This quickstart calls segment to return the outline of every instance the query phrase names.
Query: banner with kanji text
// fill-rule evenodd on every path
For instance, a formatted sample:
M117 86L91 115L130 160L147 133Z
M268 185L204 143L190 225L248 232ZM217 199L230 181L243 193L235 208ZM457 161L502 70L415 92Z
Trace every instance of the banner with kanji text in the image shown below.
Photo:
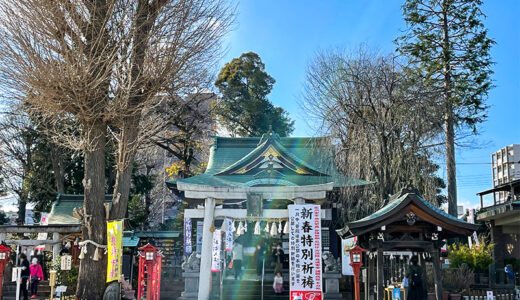
M321 243L321 211L319 205L305 205L289 205L289 224L290 228L289 239L289 262L290 300L306 299L322 300L322 266Z
M192 252L192 222L191 218L185 217L184 220L184 252L186 256L189 256Z
M108 247L107 266L107 282L115 281L120 279L121 275L122 267L122 248L123 226L123 220L118 220L116 221L107 221L107 243Z
M211 268L211 272L219 272L220 270L220 253L222 245L221 232L221 230L217 229L213 232L212 253Z

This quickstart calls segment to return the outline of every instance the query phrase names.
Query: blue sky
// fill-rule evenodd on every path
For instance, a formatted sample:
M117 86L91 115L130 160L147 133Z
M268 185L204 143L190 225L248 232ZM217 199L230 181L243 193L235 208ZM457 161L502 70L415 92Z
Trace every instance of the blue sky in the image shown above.
M228 51L221 65L245 52L253 51L259 54L266 66L266 70L277 81L269 98L275 105L284 107L296 122L295 136L315 135L314 131L307 124L303 113L297 103L300 97L305 75L306 66L318 50L339 47L352 50L362 44L386 52L392 52L395 48L393 41L405 27L400 8L402 1L367 0L363 1L303 1L243 0L238 5L237 27L227 38ZM483 4L483 11L486 15L485 23L490 37L496 40L497 44L492 51L492 57L495 62L493 79L496 86L490 93L488 101L490 108L488 112L489 118L481 127L480 135L476 136L470 148L457 148L457 174L459 182L458 190L459 204L472 207L480 203L475 193L491 187L491 174L490 157L491 153L507 145L520 142L520 51L520 1L512 0L493 1L489 0ZM443 170L439 175L446 177ZM488 204L492 198L486 198Z

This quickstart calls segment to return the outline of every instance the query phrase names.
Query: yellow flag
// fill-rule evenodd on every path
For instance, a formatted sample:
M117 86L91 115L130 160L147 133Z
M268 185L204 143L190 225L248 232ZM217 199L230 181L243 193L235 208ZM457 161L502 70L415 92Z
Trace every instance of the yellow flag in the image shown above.
M115 281L120 279L122 266L122 247L123 227L123 223L122 219L117 221L111 221L107 222L107 243L108 247L107 272L107 282Z

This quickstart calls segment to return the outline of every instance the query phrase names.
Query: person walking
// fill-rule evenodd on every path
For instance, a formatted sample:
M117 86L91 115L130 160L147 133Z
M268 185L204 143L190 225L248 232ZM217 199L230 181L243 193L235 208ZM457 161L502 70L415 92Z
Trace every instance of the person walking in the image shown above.
M274 251L273 250L272 256L272 260L274 264L275 270L274 272L275 274L279 272L282 273L283 269L284 253L280 244L279 243Z
M408 291L407 296L408 294L407 300L423 300L423 289L422 272L422 268L418 264L418 256L413 256L410 261L410 265L406 274L406 276L408 279Z
M233 248L233 267L235 275L235 280L239 278L241 275L242 264L243 256L243 249L242 245L238 242L236 242L234 247Z
M20 261L19 267L21 267L21 278L20 293L23 297L23 300L28 300L28 293L27 286L28 280L30 276L30 269L29 262L28 262L26 254L22 253L19 255Z
M277 272L273 282L273 288L276 295L281 295L283 292L283 278L281 272Z
M262 272L262 269L264 265L265 255L265 246L262 244L258 245L257 246L257 250L256 248L257 254L256 267L257 275L260 276L261 276Z
M37 294L39 282L44 279L43 278L43 273L42 268L40 264L38 264L38 260L36 257L32 259L32 263L30 267L31 288L31 299L35 299Z

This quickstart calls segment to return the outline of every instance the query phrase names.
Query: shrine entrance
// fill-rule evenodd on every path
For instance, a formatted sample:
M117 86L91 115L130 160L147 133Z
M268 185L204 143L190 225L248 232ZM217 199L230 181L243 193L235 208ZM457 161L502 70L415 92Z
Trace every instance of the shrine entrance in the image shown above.
M210 270L218 268L218 260L226 267L229 263L225 255L212 253L214 238L223 231L224 222L231 222L231 226L237 226L233 232L233 240L242 244L244 256L243 260L249 269L259 270L258 260L262 248L265 259L264 270L274 270L271 257L274 245L280 245L285 255L282 266L287 272L288 250L288 230L284 230L289 216L287 204L322 204L321 220L331 220L333 216L331 200L327 196L336 189L347 186L361 186L369 183L364 181L345 177L338 173L334 165L334 150L328 138L282 138L271 131L261 137L239 138L215 137L206 171L200 175L166 183L173 191L186 199L189 207L185 211L185 245L189 245L186 253L190 258L184 272L186 289L181 299L209 299L211 295L218 295L217 291L211 290L212 278ZM192 229L192 222L202 221L196 246L200 251L200 265L192 248ZM273 279L261 277L260 282L268 281ZM188 278L198 278L198 282L188 280ZM195 291L193 287L195 283L198 287ZM249 295L255 295L250 289ZM257 299L256 295L249 299Z

